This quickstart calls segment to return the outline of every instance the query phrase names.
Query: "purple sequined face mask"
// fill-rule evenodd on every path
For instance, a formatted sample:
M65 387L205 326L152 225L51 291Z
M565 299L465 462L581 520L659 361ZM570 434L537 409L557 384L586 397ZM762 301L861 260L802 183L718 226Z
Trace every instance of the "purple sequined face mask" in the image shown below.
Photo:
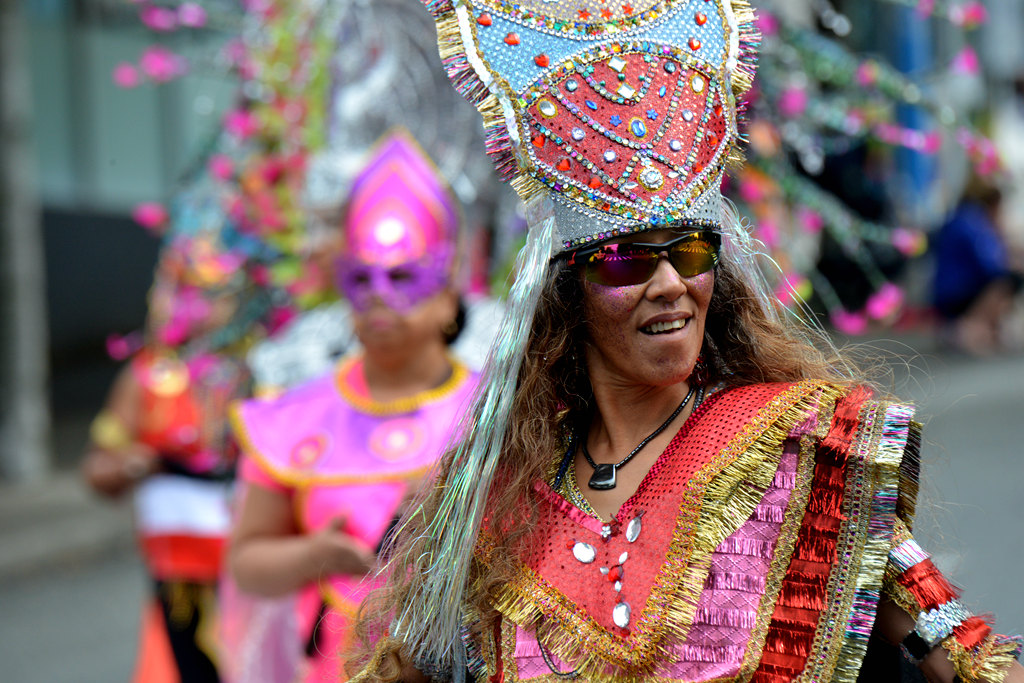
M375 299L392 310L404 313L443 290L448 282L444 269L435 264L422 261L412 261L388 267L339 258L337 280L338 287L356 311L365 312L371 307Z

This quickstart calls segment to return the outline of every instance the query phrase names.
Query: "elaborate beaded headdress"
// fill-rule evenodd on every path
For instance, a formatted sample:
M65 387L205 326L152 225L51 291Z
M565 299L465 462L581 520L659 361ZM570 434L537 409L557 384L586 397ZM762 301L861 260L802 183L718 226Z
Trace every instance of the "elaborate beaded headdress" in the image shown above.
M536 0L514 4L500 0L433 0L427 3L437 20L441 57L452 83L483 114L488 152L498 169L527 202L543 193L553 199L559 250L669 223L721 225L721 181L727 165L739 161L735 99L751 87L756 40L752 11L745 0L647 0L551 2Z
M440 55L454 86L482 112L488 152L501 174L526 201L530 233L519 260L505 315L462 433L466 435L451 455L443 497L424 535L418 570L425 573L393 620L392 631L420 661L448 665L461 677L466 655L459 639L464 597L475 543L503 443L530 330L551 257L584 244L669 225L689 224L723 231L723 256L745 269L750 260L749 238L728 210L719 190L727 165L738 160L737 97L751 87L757 40L753 11L745 0L519 0L424 0L437 21Z

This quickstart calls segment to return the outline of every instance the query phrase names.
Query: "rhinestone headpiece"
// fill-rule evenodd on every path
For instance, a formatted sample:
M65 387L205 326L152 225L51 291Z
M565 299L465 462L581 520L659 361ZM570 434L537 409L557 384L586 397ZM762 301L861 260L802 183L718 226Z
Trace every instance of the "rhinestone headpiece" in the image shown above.
M455 87L482 111L489 153L503 177L527 200L546 190L553 198L560 250L670 223L720 224L721 182L727 165L738 161L737 98L751 86L757 39L753 12L745 0L577 0L570 2L483 0L438 0L426 3L437 19L441 58Z

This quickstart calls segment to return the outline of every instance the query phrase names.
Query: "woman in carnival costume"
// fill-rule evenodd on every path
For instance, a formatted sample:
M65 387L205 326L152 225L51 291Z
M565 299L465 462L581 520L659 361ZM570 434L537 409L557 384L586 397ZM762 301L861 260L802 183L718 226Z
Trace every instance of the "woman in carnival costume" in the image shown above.
M360 680L490 680L852 681L865 675L869 636L900 644L933 680L1022 680L1018 639L994 635L984 620L969 613L912 535L921 433L910 406L875 396L850 365L830 351L823 336L785 316L756 269L754 245L719 193L726 166L737 156L737 100L752 84L756 36L753 11L743 0L523 3L512 5L484 0L437 0L428 4L437 21L441 56L456 87L482 111L491 156L527 203L532 226L504 321L458 444L441 460L437 484L398 529L385 586L364 605L365 656L352 662Z
M217 682L218 670L216 590L230 518L229 510L235 455L226 419L228 403L246 394L248 383L239 355L226 347L237 344L240 321L258 303L246 291L242 256L222 249L216 237L204 233L176 236L162 249L148 315L148 338L117 378L104 408L92 425L91 442L82 469L93 489L111 497L134 492L135 522L143 558L155 585L155 604L146 614L134 680L154 683L179 681Z
M363 350L342 360L332 372L273 399L248 401L239 405L232 418L245 455L240 473L249 487L234 533L231 552L233 574L243 591L272 597L299 590L300 628L309 658L304 681L337 681L343 668L339 652L349 635L349 623L371 584L365 581L395 516L446 447L457 419L476 383L476 375L446 351L459 328L459 305L454 283L458 221L457 205L431 163L407 135L394 133L382 142L352 184L342 220L343 246L337 265L337 286L353 307L353 325Z

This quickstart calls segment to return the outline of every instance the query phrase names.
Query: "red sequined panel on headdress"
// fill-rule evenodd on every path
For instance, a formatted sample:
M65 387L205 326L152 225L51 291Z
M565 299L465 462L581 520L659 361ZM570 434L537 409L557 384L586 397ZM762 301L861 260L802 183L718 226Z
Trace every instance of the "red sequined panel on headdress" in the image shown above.
M528 108L535 157L551 176L571 179L593 191L593 199L599 200L602 194L615 199L671 207L675 200L725 148L729 134L720 90L709 76L670 57L647 54L621 54L595 62L559 81Z

